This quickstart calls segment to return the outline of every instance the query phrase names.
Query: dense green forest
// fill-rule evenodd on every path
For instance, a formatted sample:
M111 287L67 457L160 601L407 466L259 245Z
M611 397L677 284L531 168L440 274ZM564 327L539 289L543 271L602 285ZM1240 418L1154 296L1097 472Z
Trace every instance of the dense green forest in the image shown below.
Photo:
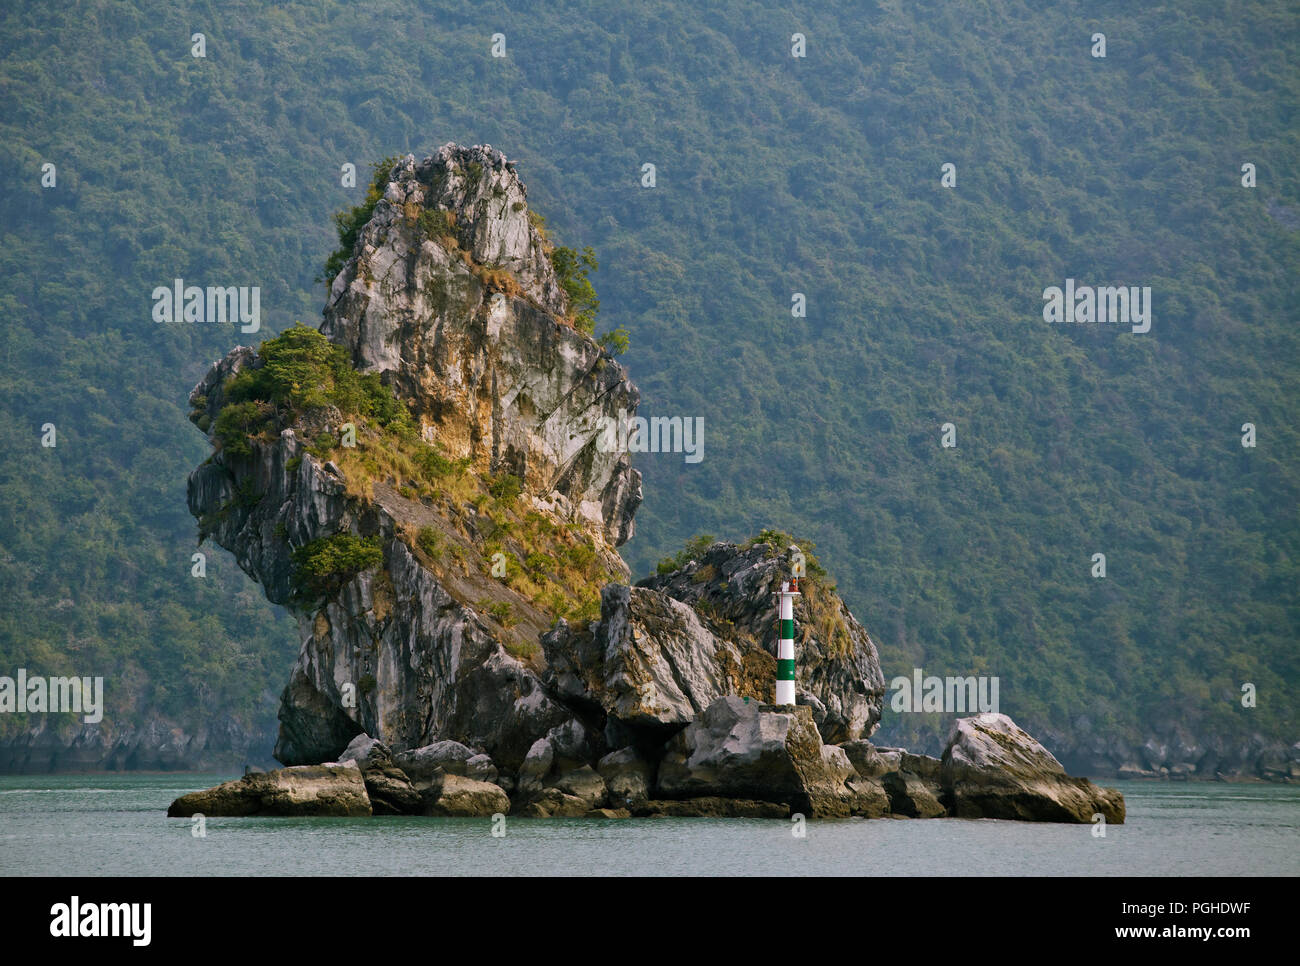
M1037 4L1024 0L786 3L503 3L300 0L271 4L78 0L56 5L16 1L0 10L0 667L106 675L110 724L157 712L188 722L225 711L268 727L297 644L294 630L226 554L208 545L207 577L190 576L197 529L185 506L185 477L208 447L186 418L186 394L214 358L321 313L323 265L336 243L333 213L361 202L371 161L408 151L422 157L444 142L491 143L512 157L557 242L598 255L599 333L624 325L632 342L623 360L643 392L642 414L704 417L704 460L644 454L645 502L625 555L639 577L699 531L739 541L768 526L807 535L850 606L879 641L886 674L998 674L1002 708L1033 732L1088 727L1132 738L1183 720L1203 734L1260 732L1294 741L1300 666L1297 269L1300 238L1295 7L1264 2ZM260 285L263 329L152 321L150 292L178 277L193 285ZM1151 286L1152 330L1044 322L1042 290L1066 283ZM935 715L887 716L886 736L933 739ZM1241 708L1241 683L1258 686L1258 708ZM357 188L341 185L342 164L357 165ZM791 57L792 33L806 35L806 58ZM1258 446L1242 448L1244 422L1257 426ZM1106 58L1091 56L1093 33L1106 34ZM1107 555L1106 579L1091 577L1096 552ZM941 447L941 425L952 422L957 446ZM642 187L642 164L656 165L656 187ZM793 293L806 296L806 317L791 316ZM1242 186L1244 163L1256 165L1257 187ZM505 34L505 58L490 55L494 33ZM56 425L56 447L41 446L44 424ZM192 57L193 33L203 32L206 57ZM42 187L43 164L55 164L56 186ZM941 186L943 164L955 165L956 186ZM25 723L0 715L0 735Z

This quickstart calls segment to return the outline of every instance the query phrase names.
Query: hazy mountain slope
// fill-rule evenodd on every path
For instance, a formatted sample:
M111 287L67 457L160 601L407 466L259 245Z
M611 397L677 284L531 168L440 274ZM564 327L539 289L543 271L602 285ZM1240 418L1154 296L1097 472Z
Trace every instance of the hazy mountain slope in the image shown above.
M194 285L260 285L265 335L318 316L324 288L312 282L334 244L330 213L359 200L369 160L452 141L493 143L517 161L531 200L562 243L596 247L603 328L626 324L644 413L705 418L704 460L648 454L637 536L623 551L638 576L698 530L740 539L768 524L811 537L850 605L880 641L885 673L998 674L1004 711L1056 748L1092 730L1140 739L1182 719L1203 733L1259 731L1294 741L1297 629L1297 246L1296 17L1267 3L1167 5L899 4L640 5L625 13L594 2L510 12L503 5L364 3L188 5L92 1L57 10L29 3L0 13L0 297L7 323L0 332L1 665L106 674L113 720L161 715L191 723L219 713L258 727L293 657L293 634L224 556L211 554L206 582L189 576L195 533L184 511L183 480L202 448L185 420L185 395L212 360L250 337L233 326L154 324L149 292L179 276ZM1041 291L1066 280L1153 287L1152 332L1044 323ZM902 738L939 725L889 719L882 733ZM1259 686L1259 707L1245 711L1236 699L1243 681ZM808 35L807 59L788 56L793 31ZM359 189L339 186L342 163L357 164ZM957 449L939 448L941 423L957 425ZM58 187L40 188L42 162L58 164ZM791 293L807 294L808 318L790 318ZM1089 577L1092 553L1107 554L1107 580ZM190 34L205 31L208 58L190 57ZM1241 448L1240 425L1258 425L1259 447ZM1095 30L1107 33L1107 58L1088 56ZM1257 164L1259 187L1241 187L1241 163ZM43 423L58 425L58 448L40 448ZM657 164L657 188L640 187L642 163ZM957 188L939 187L942 163L956 164ZM506 34L507 58L488 54L496 31Z

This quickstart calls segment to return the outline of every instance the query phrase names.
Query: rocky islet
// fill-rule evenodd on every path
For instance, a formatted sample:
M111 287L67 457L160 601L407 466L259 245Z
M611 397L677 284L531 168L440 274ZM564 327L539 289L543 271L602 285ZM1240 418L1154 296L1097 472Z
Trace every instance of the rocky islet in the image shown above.
M876 644L823 577L806 577L796 609L798 705L774 708L773 594L791 575L800 550L767 533L744 545L715 542L670 572L631 585L616 548L631 536L642 483L627 455L597 444L607 420L634 412L640 395L616 360L574 322L544 231L530 213L514 165L490 146L445 146L426 159L397 158L343 268L332 282L321 332L359 372L376 374L407 410L420 438L474 482L514 481L519 511L505 519L483 511L488 496L414 489L390 469L367 472L316 445L359 429L329 404L295 412L230 449L215 431L236 376L266 364L257 351L240 346L214 365L191 394L192 418L214 441L214 455L190 475L187 501L203 530L298 621L303 645L281 698L276 758L287 767L181 797L172 815L375 814L573 816L677 815L991 817L1054 821L1124 820L1122 797L1065 774L1058 761L1002 714L958 721L942 760L871 746L886 690ZM564 535L561 551L606 578L590 616L579 618L528 580L504 581L499 536L526 520L531 532ZM376 558L321 596L306 599L295 584L296 550L341 534L370 542ZM538 571L554 556L536 551Z

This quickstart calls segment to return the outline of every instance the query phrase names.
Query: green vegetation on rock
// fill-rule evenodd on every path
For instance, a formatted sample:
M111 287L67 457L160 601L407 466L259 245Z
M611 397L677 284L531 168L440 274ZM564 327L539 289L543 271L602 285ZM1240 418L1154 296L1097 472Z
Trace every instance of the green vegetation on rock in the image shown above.
M695 559L716 541L712 534L700 534L687 541L686 545L673 556L662 558L657 565L657 574L668 574L687 566L691 560Z
M590 246L584 247L580 252L560 245L551 252L551 260L556 272L559 283L568 297L573 324L578 330L590 335L594 330L596 314L599 308L599 301L589 277L589 272L597 270L598 265L594 252Z
M346 532L316 539L293 551L294 581L297 592L305 599L317 599L332 596L346 583L358 574L381 564L384 558L380 539L376 536L362 538Z
M338 237L338 248L331 253L326 262L321 278L328 287L352 255L359 231L369 220L377 203L383 196L395 158L389 157L372 164L372 176L362 203L336 213L333 218Z
M596 341L614 355L621 355L627 351L630 345L630 335L626 328L620 326L615 329L605 332Z
M279 414L274 423L281 425L310 410L332 406L345 416L369 417L381 427L411 429L410 414L406 407L382 382L378 373L358 373L343 348L331 342L317 330L298 323L274 338L262 342L258 352L261 365L240 371L226 386L226 398L235 406L246 407L250 402L275 407L266 411L268 416ZM231 406L225 405L216 419L219 433L225 413Z
M443 541L437 530L430 526L423 526L417 533L416 542L418 547L431 558L435 560L439 559L442 553Z

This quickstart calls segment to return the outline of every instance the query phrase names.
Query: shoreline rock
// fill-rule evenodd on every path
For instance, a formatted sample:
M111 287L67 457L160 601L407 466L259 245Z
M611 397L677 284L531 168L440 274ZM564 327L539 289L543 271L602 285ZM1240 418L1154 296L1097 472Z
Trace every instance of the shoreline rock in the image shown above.
M314 765L296 766L269 772L250 773L242 778L179 797L168 807L168 817L190 817L199 813L206 817L319 816L349 817L370 816L373 812L361 770L354 761L344 765Z
M778 709L730 695L716 699L669 743L660 765L656 785L656 799L719 798L787 803L796 811L808 814L848 814L847 799L845 784L850 772L846 756L823 758L823 747L809 708Z
M492 783L452 774L443 774L428 786L427 790L420 792L425 803L423 815L449 817L489 817L495 814L508 814L510 810L510 800L502 788Z
M1108 823L1123 824L1126 809L1121 793L1093 785L1087 778L1070 777L1055 757L1004 714L985 713L956 721L942 759L941 777L953 816L995 818L1037 821L1092 823L1094 815L1102 815Z
M373 813L377 815L391 814L398 815L418 814L422 803L421 795L413 786L406 774L394 764L389 750L383 743L362 734L353 739L340 757L340 765L356 764L361 770L366 791L370 799Z
M1093 785L1088 779L1069 776L1054 756L1004 714L982 714L957 721L941 760L853 740L841 746L823 743L809 706L777 707L731 695L717 698L666 744L657 764L630 746L605 754L595 762L586 730L575 720L535 742L514 777L481 778L498 772L489 756L448 740L393 755L383 743L361 734L350 743L341 762L258 773L176 799L168 816L358 814L475 817L509 814L525 818L705 817L808 818L979 818L1089 824L1099 815L1112 825L1125 822L1125 803L1119 791Z

